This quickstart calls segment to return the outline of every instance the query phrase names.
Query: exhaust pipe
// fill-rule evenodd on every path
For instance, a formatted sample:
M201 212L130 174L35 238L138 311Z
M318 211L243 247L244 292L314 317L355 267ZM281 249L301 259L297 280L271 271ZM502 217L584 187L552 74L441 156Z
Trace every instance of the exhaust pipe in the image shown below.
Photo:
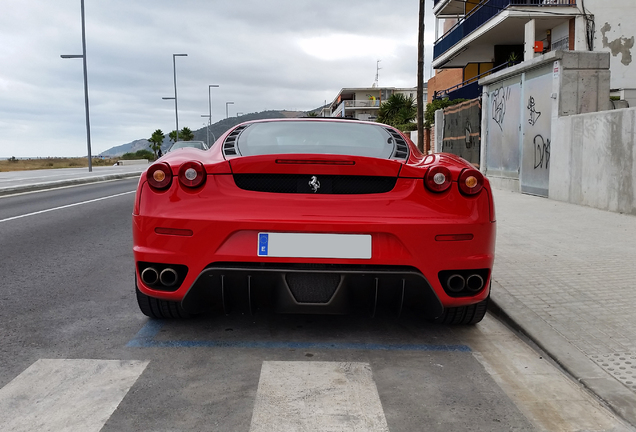
M468 277L466 281L466 285L467 289L471 291L476 292L482 289L484 285L484 281L482 277L481 276L477 274L473 274Z
M170 287L176 284L178 280L178 275L176 271L174 269L170 268L165 268L161 273L159 277L161 284L167 287Z
M144 283L145 284L151 286L155 284L156 284L159 279L159 274L155 268L153 267L147 267L142 271L141 275L141 279Z
M466 284L464 277L459 274L452 274L448 279L446 283L447 289L452 292L459 292L463 290Z

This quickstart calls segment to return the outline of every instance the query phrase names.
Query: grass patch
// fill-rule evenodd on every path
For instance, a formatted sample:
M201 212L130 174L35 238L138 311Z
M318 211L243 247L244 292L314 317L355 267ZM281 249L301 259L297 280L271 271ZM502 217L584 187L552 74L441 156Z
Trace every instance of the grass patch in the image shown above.
M88 158L41 158L37 159L16 159L0 160L0 172L33 170L46 169L88 167ZM92 158L92 166L111 166L117 162L119 158L112 159Z

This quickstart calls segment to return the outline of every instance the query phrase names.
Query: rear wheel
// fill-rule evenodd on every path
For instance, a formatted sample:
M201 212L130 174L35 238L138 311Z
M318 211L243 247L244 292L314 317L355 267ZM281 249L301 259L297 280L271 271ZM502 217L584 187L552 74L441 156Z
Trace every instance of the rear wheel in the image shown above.
M170 301L153 298L142 293L136 285L136 296L139 307L142 313L151 318L166 319L182 319L192 317L189 313L184 310L179 302Z
M479 323L484 317L487 311L487 307L489 302L489 297L480 303L467 306L445 308L442 315L432 320L432 322L447 325L473 325Z

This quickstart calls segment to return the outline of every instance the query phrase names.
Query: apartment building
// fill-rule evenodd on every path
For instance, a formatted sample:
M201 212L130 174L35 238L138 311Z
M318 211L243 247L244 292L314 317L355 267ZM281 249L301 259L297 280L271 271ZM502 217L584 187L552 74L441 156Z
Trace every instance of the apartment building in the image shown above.
M392 94L401 93L408 97L416 99L417 88L369 87L371 88L342 88L329 106L327 115L333 117L342 117L355 118L359 120L370 121L375 121L381 103L387 100ZM425 92L424 99L426 100L427 96Z
M636 1L630 0L433 0L433 9L436 19L436 36L432 65L435 70L454 70L458 82L446 88L430 87L436 96L471 99L482 94L478 79L517 64L530 61L552 51L565 50L610 52L611 87L612 95L629 101L631 106L636 106L636 70L632 59L636 30L631 24L636 17ZM457 70L461 70L461 82L459 76ZM445 86L449 80L443 80Z

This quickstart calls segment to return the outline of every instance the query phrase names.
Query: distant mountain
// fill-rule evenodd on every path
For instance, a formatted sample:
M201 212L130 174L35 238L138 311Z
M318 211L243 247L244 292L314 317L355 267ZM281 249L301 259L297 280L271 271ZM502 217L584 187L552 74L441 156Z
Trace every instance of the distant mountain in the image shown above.
M210 126L210 145L230 128L245 121L280 118L294 118L306 116L306 112L300 111L281 111L272 110L256 113L251 113L222 120ZM134 152L144 149L150 149L148 139L139 139L128 143L113 147L99 154L99 156L112 157L122 156L125 153ZM207 142L207 128L204 127L194 131L194 140L198 140ZM172 144L167 135L168 130L163 132L166 132L166 137L163 142L162 147L164 151ZM148 131L149 137L153 131Z

